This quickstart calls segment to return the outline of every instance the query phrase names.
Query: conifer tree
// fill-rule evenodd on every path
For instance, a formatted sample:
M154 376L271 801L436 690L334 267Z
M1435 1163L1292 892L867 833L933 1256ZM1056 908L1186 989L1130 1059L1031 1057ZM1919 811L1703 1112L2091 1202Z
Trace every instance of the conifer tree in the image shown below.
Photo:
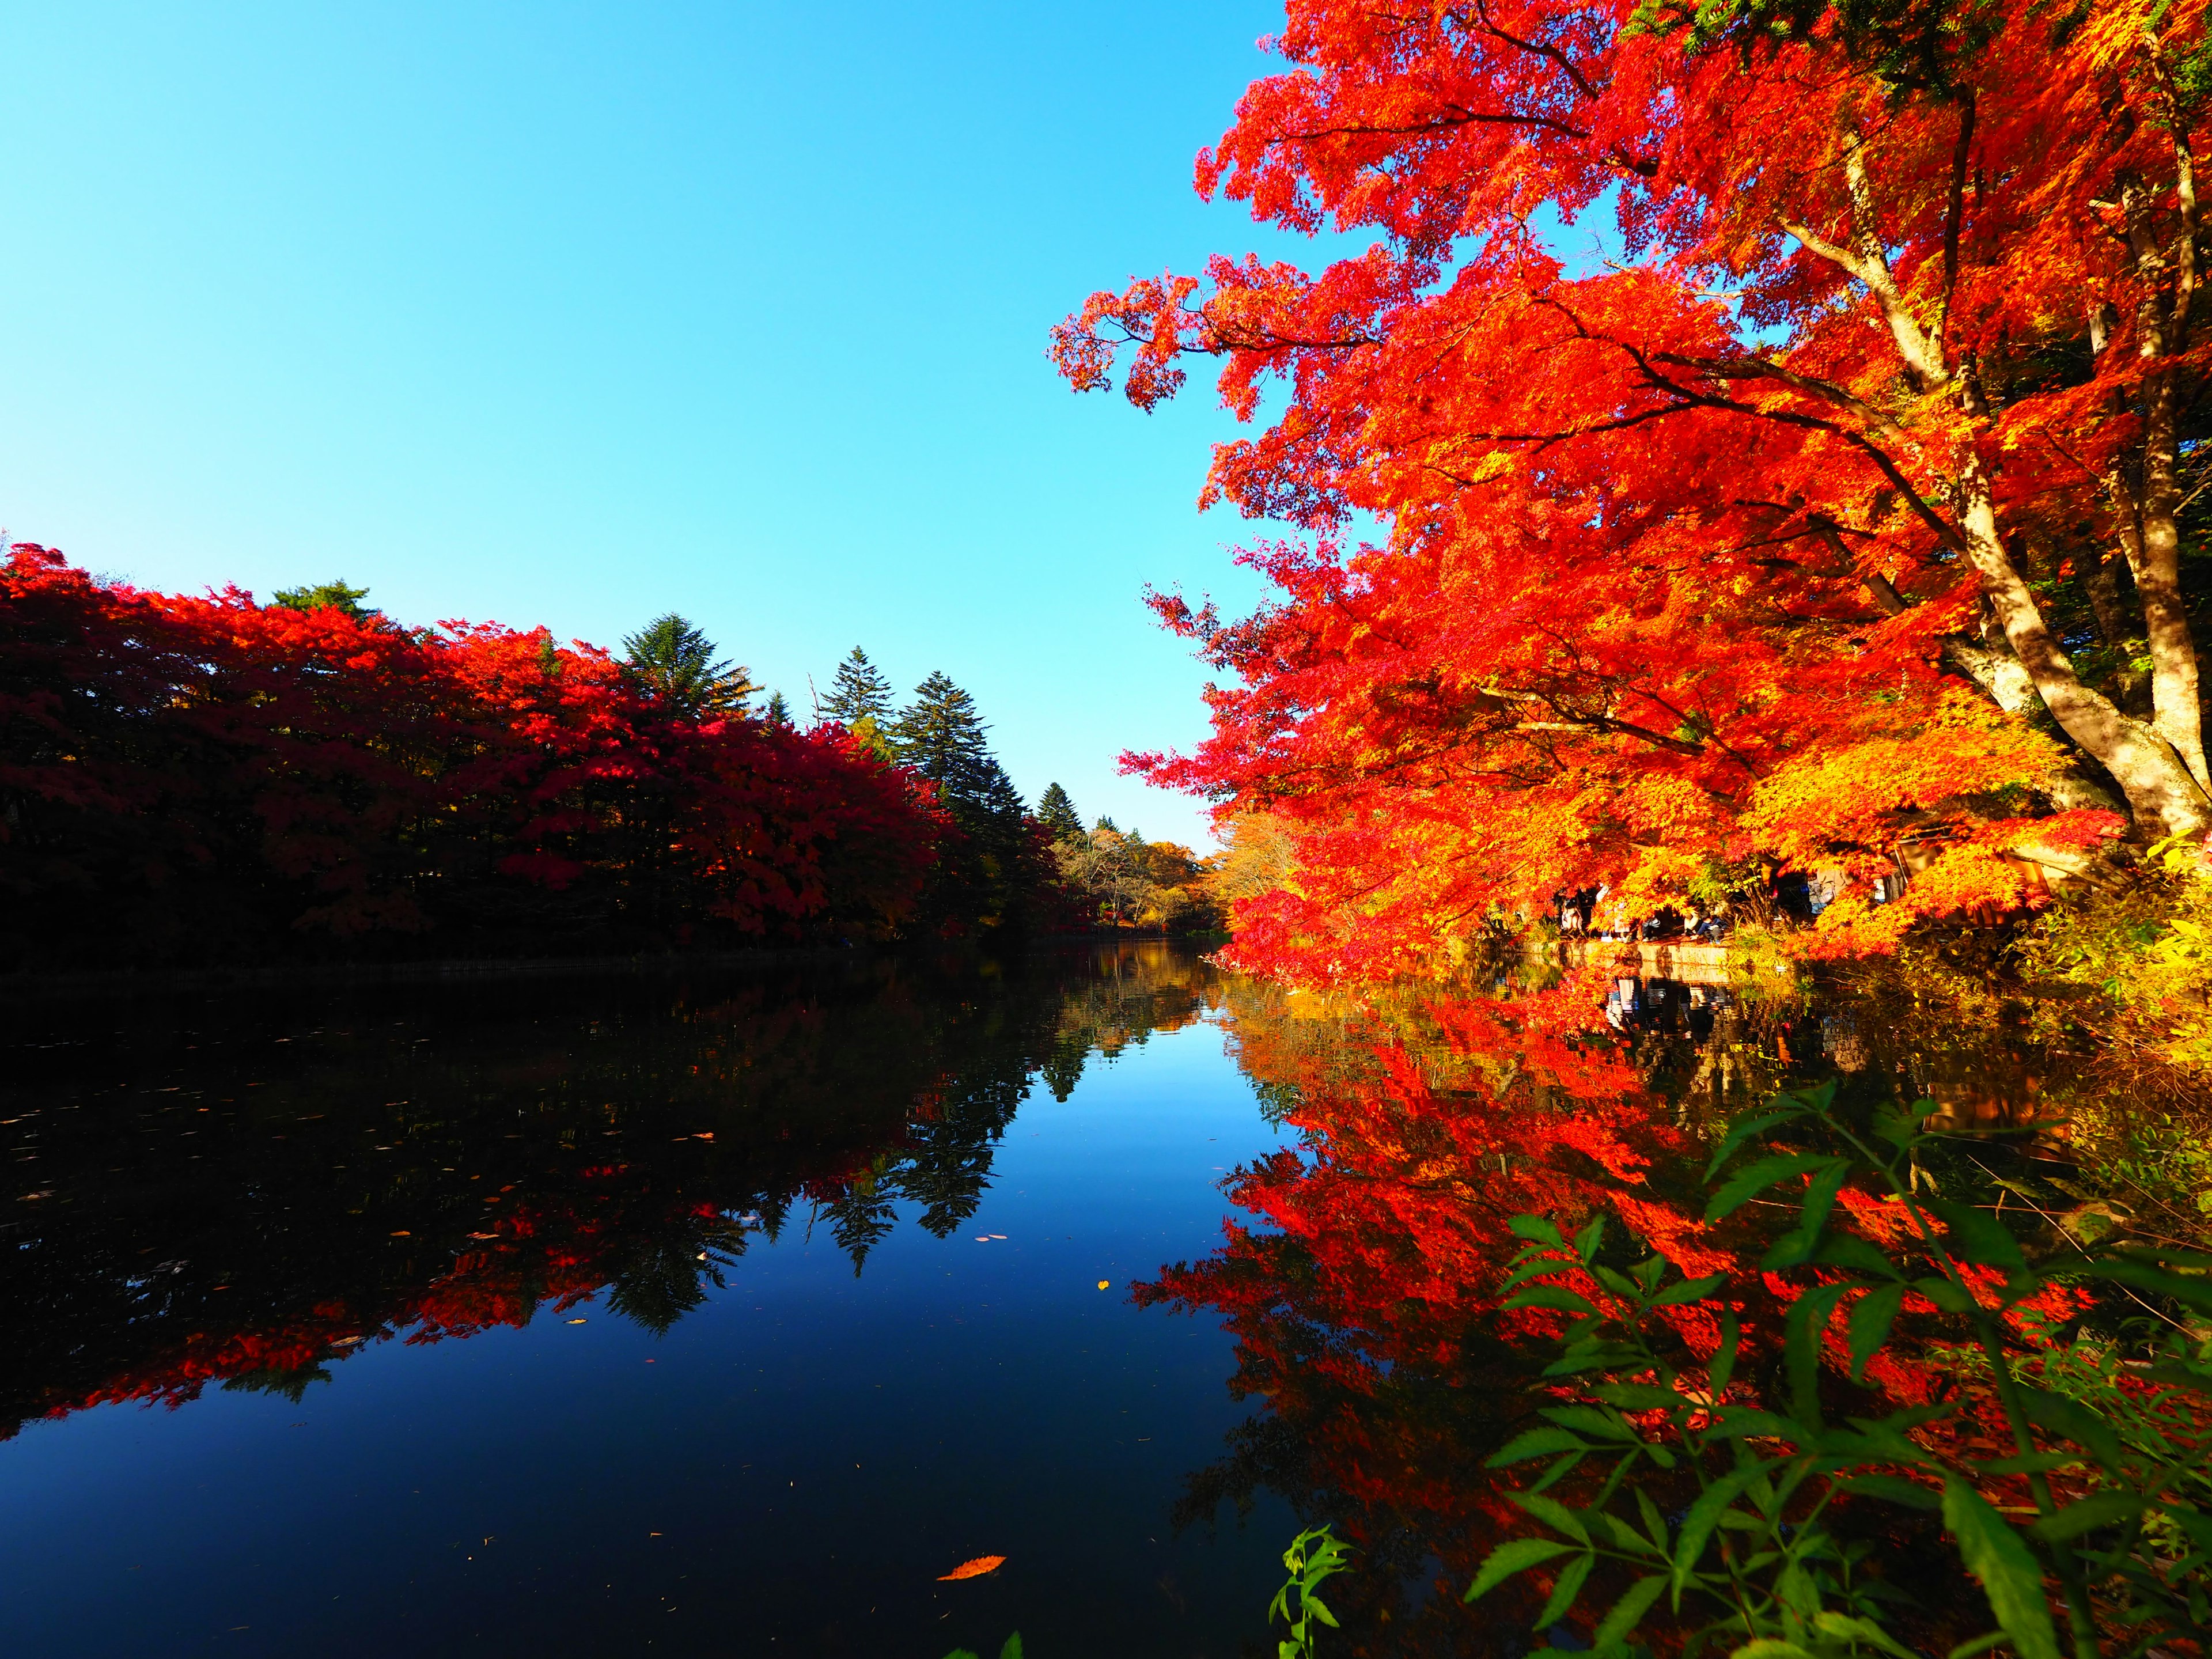
M332 609L357 622L382 616L380 611L361 604L369 591L368 587L350 586L341 577L330 581L276 591L270 603L275 605L307 613L323 609Z
M681 716L696 720L738 713L748 698L759 690L743 666L715 659L715 647L700 629L676 612L662 616L624 640L625 661L632 675L666 708Z
M1082 837L1085 832L1080 817L1065 788L1056 781L1049 785L1041 798L1036 816L1048 830L1054 842Z
M997 770L986 743L986 728L970 696L939 671L917 686L913 701L900 714L888 733L896 756L902 763L936 784L950 803L981 805L988 782L987 769Z
M819 701L818 714L858 732L862 720L872 720L878 729L890 724L893 708L890 685L860 647L856 646L837 671L829 695Z

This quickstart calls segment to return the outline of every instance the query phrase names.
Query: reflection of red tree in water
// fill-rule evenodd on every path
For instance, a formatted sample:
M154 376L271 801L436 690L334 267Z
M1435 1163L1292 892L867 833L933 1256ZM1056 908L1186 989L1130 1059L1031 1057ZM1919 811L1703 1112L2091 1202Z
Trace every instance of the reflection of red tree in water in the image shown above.
M1778 1364L1784 1315L1802 1290L1755 1265L1796 1210L1757 1208L1706 1227L1704 1125L1647 1087L1585 1015L1585 992L1571 987L1525 1002L1436 1001L1397 1021L1297 1019L1295 1000L1257 994L1234 1026L1243 1062L1304 1136L1304 1146L1238 1170L1228 1189L1243 1212L1212 1257L1168 1268L1138 1299L1218 1313L1238 1343L1233 1393L1267 1406L1233 1436L1229 1456L1194 1477L1179 1518L1194 1521L1266 1486L1286 1495L1310 1522L1328 1519L1363 1552L1363 1571L1329 1587L1358 1650L1463 1652L1531 1644L1524 1633L1540 1603L1509 1588L1470 1609L1458 1599L1490 1548L1534 1527L1504 1496L1541 1467L1492 1472L1484 1460L1560 1395L1538 1371L1555 1353L1560 1316L1541 1310L1498 1310L1498 1285L1521 1239L1508 1226L1516 1214L1541 1214L1571 1230L1601 1214L1618 1248L1663 1255L1684 1278L1723 1272L1748 1345L1737 1375L1754 1378ZM1889 1409L1949 1394L1960 1382L1935 1364L1879 1354L1866 1376ZM1719 1342L1717 1302L1663 1310L1686 1354L1700 1364ZM1847 1190L1841 1225L1880 1242L1899 1224L1889 1206ZM1991 1426L1972 1401L1946 1434L1972 1441ZM1845 1389L1846 1351L1838 1328L1827 1344L1834 1387ZM2070 1292L2052 1292L2043 1312L2071 1312ZM1654 1488L1662 1511L1688 1501ZM1400 1582L1412 1581L1419 1607L1402 1602Z
M823 1226L856 1264L898 1224L950 1233L973 1216L1007 1122L1038 1081L1064 1097L1105 1034L1117 1044L1190 1021L1206 1000L1212 971L1186 959L1139 949L1039 962L1027 976L989 978L882 963L843 977L753 980L700 1006L647 983L519 988L450 1007L448 1024L368 1022L336 1051L212 1040L194 1053L232 1056L179 1073L157 1036L145 1079L118 1091L90 1085L68 1043L28 1051L0 1093L45 1193L9 1215L0 1276L0 1438L25 1421L118 1401L185 1404L212 1383L296 1392L339 1359L382 1341L430 1342L568 1314L580 1301L660 1330L707 1298L727 1263L792 1218Z

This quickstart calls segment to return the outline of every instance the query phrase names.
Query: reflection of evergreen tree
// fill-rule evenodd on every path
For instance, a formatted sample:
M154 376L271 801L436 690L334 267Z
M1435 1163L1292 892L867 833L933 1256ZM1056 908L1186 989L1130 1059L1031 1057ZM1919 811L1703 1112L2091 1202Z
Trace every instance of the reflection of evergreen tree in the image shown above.
M72 1045L12 1051L0 1140L37 1133L40 1180L60 1201L23 1208L0 1263L0 1431L100 1398L185 1400L212 1382L292 1396L380 1334L459 1339L600 1294L611 1310L663 1332L707 1298L758 1231L774 1240L810 1209L859 1267L895 1225L947 1236L976 1215L1003 1136L1040 1075L1063 1098L1093 1053L1197 1018L1212 993L1212 970L1165 946L1142 945L1043 957L1004 975L954 965L941 975L886 963L676 988L650 978L471 988L408 1003L405 1018L343 1029L275 1051L262 1045L268 1006L238 1012L245 1040L232 1040L215 1014L182 1074L164 1030L116 1042L103 1023L105 1087L88 1081ZM120 1116L112 1092L119 1075L133 1104ZM203 1355L236 1356L210 1378Z
M867 1254L894 1231L897 1214L891 1197L872 1176L854 1183L823 1201L820 1208L839 1247L853 1261L854 1277L860 1276Z
M682 1316L705 1301L706 1292L696 1238L687 1231L678 1236L642 1239L618 1266L607 1296L608 1307L658 1334L665 1334Z

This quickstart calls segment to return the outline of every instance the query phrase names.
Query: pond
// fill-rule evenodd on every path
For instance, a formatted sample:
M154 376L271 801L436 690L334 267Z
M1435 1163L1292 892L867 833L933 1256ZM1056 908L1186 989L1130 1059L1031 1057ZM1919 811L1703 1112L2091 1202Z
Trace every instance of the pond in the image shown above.
M1135 1307L1130 1283L1219 1241L1224 1173L1280 1141L1207 1015L1219 978L1192 956L1146 946L1052 957L1001 972L957 964L182 1000L48 1018L8 1048L0 1108L12 1177L0 1298L0 1645L18 1654L942 1653L1022 1631L1039 1654L1231 1653L1261 1632L1291 1520L1283 1503L1178 1530L1170 1515L1185 1481L1244 1413L1223 1389L1235 1362L1221 1326ZM988 1577L939 1583L963 1561L1005 1555Z
M1308 997L1236 977L1174 946L1067 950L1005 963L888 960L783 969L194 996L17 1012L0 1067L0 1139L12 1164L0 1275L0 1643L39 1656L459 1653L991 1654L1016 1629L1034 1656L1273 1654L1266 1613L1291 1535L1327 1520L1360 1552L1332 1590L1348 1652L1528 1651L1528 1608L1460 1601L1482 1553L1519 1526L1485 1462L1530 1413L1532 1368L1492 1317L1516 1213L1603 1214L1693 1261L1703 1158L1733 1115L1809 1077L1861 1097L1934 1097L1960 1121L2068 1111L2073 1129L1972 1146L1935 1175L2191 1243L2205 1221L2174 1169L2205 1153L2189 1102L2148 1108L2015 1006L1972 1012L1894 976L1818 992L1596 979L1542 996ZM994 1555L996 1571L949 1581L961 1563Z

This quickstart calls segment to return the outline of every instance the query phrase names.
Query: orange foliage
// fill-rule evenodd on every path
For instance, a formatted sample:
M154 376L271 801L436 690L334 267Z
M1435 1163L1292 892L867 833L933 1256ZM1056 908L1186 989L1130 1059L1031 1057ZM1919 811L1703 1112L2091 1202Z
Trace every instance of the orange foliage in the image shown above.
M1204 495L1309 532L1244 552L1274 594L1242 622L1163 596L1158 610L1218 671L1212 737L1188 757L1130 756L1133 768L1285 827L1295 842L1291 879L1238 907L1238 961L1312 985L1448 969L1493 915L1540 911L1552 891L1606 886L1630 919L1677 904L1708 862L1840 871L1862 895L1905 838L1949 846L1914 911L1832 929L1826 949L1881 949L1908 922L2040 902L2014 860L2051 812L2096 805L2076 763L2094 760L2151 833L2201 828L2210 817L2188 623L2165 598L2187 445L2178 425L2209 361L2187 319L2197 263L2190 103L2173 91L2174 64L2202 40L2204 4L2093 0L2061 26L2029 0L1995 0L1969 31L1920 6L1875 39L1819 6L1765 33L1756 9L1545 1L1380 9L1341 0L1292 0L1273 47L1288 66L1250 86L1197 180L1281 228L1368 241L1315 274L1249 257L1097 294L1054 334L1055 360L1078 390L1121 382L1140 407L1176 392L1190 356L1216 358L1224 405L1263 429L1217 448ZM2124 551L2140 584L2157 680L2155 719L2124 711L2074 664L2049 608ZM1574 264L1539 234L1540 210L1601 222L1627 261ZM1348 539L1357 514L1386 527L1374 544Z

